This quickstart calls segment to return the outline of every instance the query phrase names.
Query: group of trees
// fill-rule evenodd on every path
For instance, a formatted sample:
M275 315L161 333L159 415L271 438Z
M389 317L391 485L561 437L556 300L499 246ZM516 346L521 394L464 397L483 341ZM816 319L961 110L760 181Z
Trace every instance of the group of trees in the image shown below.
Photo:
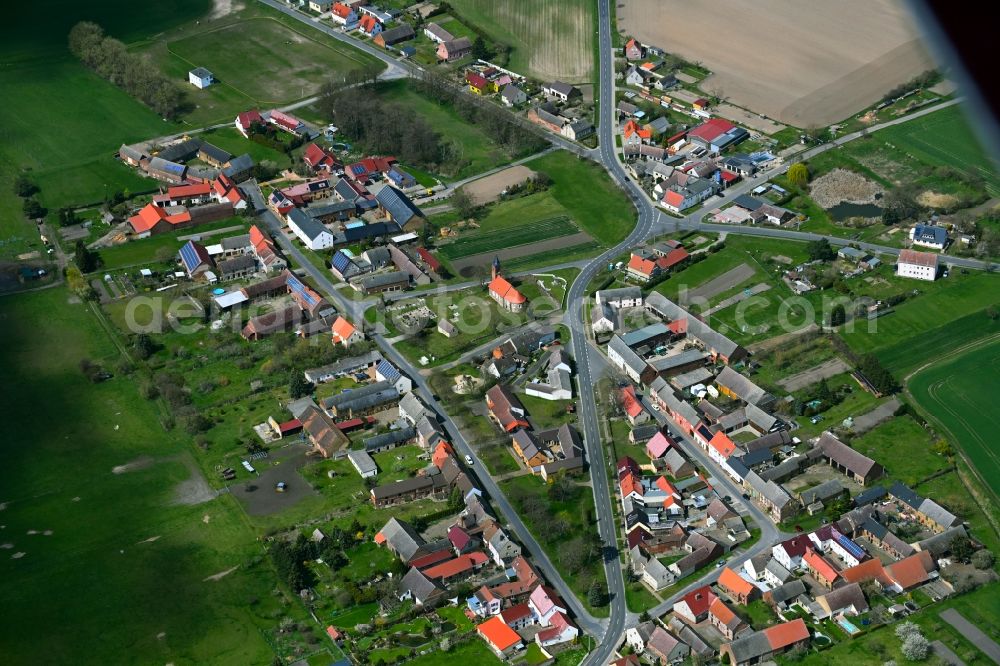
M118 40L105 35L103 29L95 23L85 21L76 24L69 32L68 43L70 52L96 74L120 88L149 107L164 118L174 118L181 112L184 105L184 96L180 88L145 57L129 52L125 44Z
M787 178L790 184L803 190L809 182L809 175L808 167L801 161L790 166L787 172Z
M874 388L880 392L887 394L895 392L898 388L898 384L896 380L892 375L881 363L875 355L871 354L867 354L860 359L858 365L858 369L869 381Z
M806 251L808 256L811 261L829 261L836 258L836 253L826 238L809 242L806 247Z
M405 163L437 171L445 161L451 161L457 157L451 149L451 144L443 142L441 136L422 118L411 114L400 105L392 103L386 104L368 87L342 89L327 99L328 107L341 132L363 146L368 152L394 155Z
M885 102L891 101L910 91L925 88L934 84L940 79L939 73L934 70L927 70L918 75L911 80L897 86L886 93L880 101Z
M305 564L306 559L315 559L313 551L314 544L300 534L297 540L293 542L281 540L274 541L268 549L268 553L272 560L281 579L295 592L312 587L315 582L315 577Z
M486 100L470 95L447 79L431 72L425 71L416 81L417 90L424 96L439 103L452 106L463 119L479 126L495 142L512 156L537 152L545 147L547 142L540 133L506 110Z
M74 262L81 272L85 274L90 273L98 269L103 263L103 261L97 252L88 248L82 240L78 240L75 245L74 254Z
M901 652L906 659L912 661L922 661L926 659L930 652L931 645L929 640L923 635L919 626L912 622L906 621L896 626L895 633L896 637L902 641L901 648Z
M39 202L35 196L40 190L36 184L25 174L20 174L15 178L14 185L14 193L22 199L22 209L25 216L30 219L36 219L46 217L47 211Z

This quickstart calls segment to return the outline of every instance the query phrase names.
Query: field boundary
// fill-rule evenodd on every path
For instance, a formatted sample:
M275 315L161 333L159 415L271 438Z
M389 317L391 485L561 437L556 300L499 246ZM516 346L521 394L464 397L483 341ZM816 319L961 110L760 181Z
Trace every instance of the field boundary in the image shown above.
M994 505L1000 504L1000 496L986 481L982 474L973 464L958 438L940 419L917 400L910 387L911 381L919 374L979 348L1000 341L1000 333L969 343L947 353L943 356L925 364L907 375L903 380L904 387L903 391L911 407L948 437L956 445L955 449L970 472L977 480L989 497ZM984 512L996 532L1000 535L1000 527L995 523L992 514ZM974 492L963 479L963 484L971 495L975 496ZM932 395L928 394L933 401L937 399Z

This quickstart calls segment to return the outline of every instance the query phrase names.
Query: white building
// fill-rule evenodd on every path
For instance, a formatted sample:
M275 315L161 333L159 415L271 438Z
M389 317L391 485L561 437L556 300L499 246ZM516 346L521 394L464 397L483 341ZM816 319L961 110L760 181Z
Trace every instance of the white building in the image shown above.
M372 457L365 451L350 451L348 454L348 459L358 472L362 478L370 478L376 476L378 472L377 466Z
M900 252L896 267L896 276L932 281L936 280L938 263L938 255L931 253L903 249Z
M189 71L189 82L197 88L202 89L209 87L214 81L212 73L204 67L198 67Z
M317 250L332 248L334 244L334 235L324 225L298 208L289 211L287 218L289 228L302 242L308 249Z
M940 251L944 250L948 243L948 237L947 230L942 227L932 225L916 224L910 231L910 240L914 246L919 246L926 247Z

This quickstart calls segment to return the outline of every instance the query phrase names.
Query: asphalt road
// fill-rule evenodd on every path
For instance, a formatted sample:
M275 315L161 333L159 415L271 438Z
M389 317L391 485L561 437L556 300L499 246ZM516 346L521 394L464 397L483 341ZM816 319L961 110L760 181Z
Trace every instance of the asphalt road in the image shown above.
M601 621L589 614L572 591L497 484L489 474L461 432L450 419L445 418L445 427L457 452L463 458L468 455L475 463L466 470L476 477L480 488L486 494L517 541L521 543L540 572L567 602L581 627L590 634L599 635L604 631ZM363 321L364 311L373 301L356 301L344 297L325 273L310 262L296 243L291 242L282 230L281 220L266 206L259 188L253 184L244 188L250 195L258 212L258 218L265 224L284 252L302 266L318 289L344 314L356 322ZM380 334L372 334L372 338L385 356L413 380L415 390L428 407L447 417L447 410L434 395L423 375Z

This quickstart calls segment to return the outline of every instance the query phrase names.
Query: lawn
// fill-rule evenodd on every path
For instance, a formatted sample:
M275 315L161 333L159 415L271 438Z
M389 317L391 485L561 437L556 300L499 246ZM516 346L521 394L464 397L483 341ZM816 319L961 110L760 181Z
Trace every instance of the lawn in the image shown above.
M890 143L893 147L928 164L935 165L943 164L984 180L995 197L1000 189L996 166L989 159L969 126L960 106L952 106L914 120L877 131L872 135L877 139Z
M442 165L442 176L459 179L489 170L508 162L511 158L483 129L467 121L450 105L440 104L422 95L405 80L379 83L373 90L384 102L400 105L407 114L422 117L441 137L442 141L449 143L454 151L446 165Z
M589 161L581 159L566 151L557 151L526 163L529 168L545 173L553 180L550 189L555 199L568 210L571 218L586 232L601 243L611 247L623 240L634 228L636 221L636 212L626 196L610 179L601 167Z
M634 613L643 613L656 606L659 601L642 582L636 581L626 582L625 589L626 602L629 610Z
M834 392L843 387L850 391L840 402L826 409L821 405L823 419L816 424L811 423L809 417L794 417L801 427L794 433L803 440L817 435L824 431L840 427L843 421L849 417L858 417L870 411L889 398L880 399L862 389L849 373L843 373L826 379L829 389ZM815 391L818 383L795 392L794 396L806 403L815 398Z
M907 286L920 294L895 307L895 311L874 321L874 331L863 325L857 326L853 332L844 332L840 335L856 353L891 351L890 359L900 358L896 355L903 350L895 346L917 341L926 335L932 335L940 344L950 344L949 333L954 331L946 324L1000 302L1000 279L995 275L978 272L963 275L958 271L946 279L940 279L934 283L910 280Z
M540 431L552 428L556 428L575 418L566 411L566 407L574 402L566 400L550 400L528 395L518 391L517 395L527 411L531 421Z
M582 0L543 0L532 2L520 0L499 3L488 0L455 0L450 3L454 13L484 32L495 41L511 47L510 57L507 66L515 72L544 80L560 79L572 82L593 81L595 19L593 4Z
M502 335L504 331L526 323L529 319L523 314L513 313L500 308L482 289L471 289L457 292L452 292L426 298L427 307L437 316L446 316L458 330L458 335L448 338L436 330L436 318L433 326L421 330L396 343L396 348L413 362L419 363L421 358L427 357L429 367L455 359L463 353ZM453 319L451 313L459 313L459 319ZM396 322L397 329L402 322Z
M889 479L898 480L912 487L933 474L950 466L949 460L930 451L933 441L931 435L925 430L910 416L899 416L880 425L851 442L851 447L882 463Z
M123 244L98 250L99 254L104 263L100 270L110 270L158 262L172 265L176 259L176 252L188 241L180 240L179 236L189 236L229 227L241 227L239 229L219 234L211 238L219 239L244 233L248 226L245 220L239 217L233 217L178 231L162 234L145 239L130 241Z
M996 432L1000 424L1000 414L995 406L995 398L1000 392L1000 342L995 340L964 353L947 357L939 363L919 372L910 379L908 388L916 403L931 420L951 434L970 461L980 478L985 481L995 495L1000 495L1000 458L990 433Z
M595 527L590 489L582 485L575 485L569 497L558 500L551 498L549 490L551 486L535 476L520 476L500 482L501 487L521 516L531 532L539 542L582 603L594 616L607 617L608 606L592 608L587 599L587 591L594 580L604 582L600 549L596 548L590 560L582 557L570 567L561 558L572 557L578 549L564 545L570 543L581 547L590 540L599 540ZM553 525L556 521L566 529L556 530Z
M268 635L282 614L305 619L300 605L270 593L277 581L234 499L226 495L199 505L176 504L181 485L197 472L190 455L189 436L161 430L155 402L138 399L135 380L118 372L119 353L86 304L67 304L68 292L60 288L3 299L0 314L8 324L0 332L5 381L0 393L7 414L3 472L5 540L13 544L12 553L25 552L23 558L3 558L0 575L7 582L0 591L0 604L19 611L9 616L0 631L6 662L17 663L89 661L116 662L126 653L132 661L150 663L260 663L272 660ZM84 356L103 365L119 376L96 386L87 382L77 366ZM37 603L40 598L59 599L60 632L50 632L51 605ZM113 475L112 467L143 460L133 471ZM206 577L238 567L219 581L206 581ZM212 626L212 641L205 641L205 626ZM51 418L52 404L59 404L58 418Z
M428 654L408 661L407 664L411 666L449 666L456 663L473 664L477 665L482 664L486 665L502 663L486 645L484 641L476 636L453 647L448 653L437 650L433 650Z
M322 82L342 76L349 71L378 64L375 58L298 24L289 25L254 3L248 12L205 24L174 31L142 47L142 51L153 59L168 76L186 82L187 72L194 67L203 66L211 70L218 82L202 91L187 85L188 100L195 108L184 117L186 122L197 126L230 120L246 108L278 106L313 95Z
M996 582L968 594L947 599L911 615L906 619L920 625L924 635L931 640L941 640L966 663L991 663L979 649L962 637L948 624L938 617L939 612L949 608L955 608L967 619L988 634L996 637L995 628L1000 625L1000 598ZM778 664L800 664L808 666L848 663L859 666L878 666L890 660L900 663L907 663L900 651L900 640L893 634L895 623L863 633L854 639L841 641L829 649L821 651L810 650L803 656L783 656L778 658Z

